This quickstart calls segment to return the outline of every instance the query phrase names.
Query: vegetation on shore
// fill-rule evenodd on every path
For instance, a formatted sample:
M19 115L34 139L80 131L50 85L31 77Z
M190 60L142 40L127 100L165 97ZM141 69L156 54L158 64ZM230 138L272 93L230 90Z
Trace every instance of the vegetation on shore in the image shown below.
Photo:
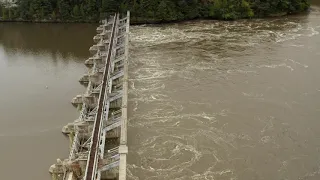
M3 21L31 21L54 22L96 22L112 13L117 11L124 12L130 9L133 22L141 23L156 22L164 22L195 19L198 18L203 18L229 20L233 20L243 18L263 17L296 13L306 11L310 5L307 0L17 0L16 6L1 4L0 13L0 19Z

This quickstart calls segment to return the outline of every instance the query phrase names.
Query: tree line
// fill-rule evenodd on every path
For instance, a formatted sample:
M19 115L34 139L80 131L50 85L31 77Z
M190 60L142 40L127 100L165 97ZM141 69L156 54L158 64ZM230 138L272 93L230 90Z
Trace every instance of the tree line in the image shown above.
M18 0L15 6L7 6L2 3L0 10L0 16L2 20L53 21L66 22L64 21L81 22L96 22L114 12L124 12L131 10L132 21L144 23L147 22L162 22L203 18L230 20L242 18L262 17L279 14L288 14L306 11L310 6L307 0Z

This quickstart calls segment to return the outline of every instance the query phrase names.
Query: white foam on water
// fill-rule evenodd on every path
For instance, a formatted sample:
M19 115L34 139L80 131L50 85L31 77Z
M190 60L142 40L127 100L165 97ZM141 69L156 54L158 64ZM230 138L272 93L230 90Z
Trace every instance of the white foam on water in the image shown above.
M167 26L169 27L161 28L163 29L152 27L144 27L144 30L142 31L146 31L149 33L142 33L134 29L134 32L139 33L130 36L131 40L137 43L142 43L146 44L147 43L152 44L152 46L158 45L161 44L166 44L171 42L175 42L179 41L184 42L188 41L189 37L182 31L173 27Z
M183 120L187 120L186 119L194 121L199 125L200 124L207 124L207 123L211 124L217 122L216 117L216 115L224 116L228 116L228 111L224 110L218 113L209 114L205 113L197 114L177 114L177 111L171 111L173 112L167 111L162 110L164 109L155 109L153 110L147 114L139 115L140 120L134 122L129 126L138 127L142 127L146 126L157 125L161 124L166 125L169 127L180 126L183 122Z
M262 94L257 94L252 92L248 93L242 92L243 96L257 98L263 98L264 96L264 94L260 93Z
M214 180L222 178L219 176L223 176L226 177L231 180L233 179L234 180L236 179L236 175L235 175L233 170L229 169L225 169L220 171L215 171L214 169L216 168L212 167L209 167L204 173L200 174L193 175L191 178L193 180Z
M257 71L247 70L242 70L239 69L235 70L227 70L227 73L232 74L238 73L243 74L251 74L249 73L257 74Z
M276 42L278 43L287 41L297 39L297 38L302 36L302 34L294 34L280 33L281 32L277 33L277 35Z
M291 40L294 40L298 38L299 37L305 36L308 37L312 37L319 34L319 31L315 30L316 28L308 26L309 27L303 28L300 24L297 28L290 30L287 32L275 32L276 36L276 42L280 43L283 42ZM309 33L304 33L304 31L308 32ZM300 47L302 46L298 46L296 47Z
M309 66L305 64L303 64L299 62L295 61L291 59L287 59L284 61L289 61L293 63L301 66L305 68L308 68Z
M165 136L158 136L155 138L148 139L147 141L143 142L143 147L139 147L138 153L141 154L143 161L147 160L143 154L148 154L150 157L150 153L155 155L155 158L152 158L151 163L153 162L160 163L164 163L162 167L153 167L149 165L145 164L138 166L134 164L129 166L132 169L140 169L149 172L157 172L157 177L163 177L168 175L172 175L176 173L181 173L185 169L189 167L201 158L202 155L200 151L196 150L194 146L182 143L176 136L166 135L167 139L170 138L171 140L167 140L165 141L156 139L161 138L162 140ZM185 152L189 152L188 159L175 159L178 157L186 153ZM167 158L162 158L165 152ZM171 166L165 167L166 162ZM168 152L171 155L167 155Z
M232 134L228 134L219 129L217 129L213 127L211 127L210 130L200 129L197 135L204 137L211 140L214 144L215 146L219 146L223 148L226 150L229 148L237 149L236 145L233 144L233 142L236 137L236 136Z
M176 72L172 71L169 71L171 70L165 71L159 71L155 69L143 69L149 74L144 74L143 76L141 72L141 75L134 79L130 79L130 80L141 81L150 80L154 79L167 78L171 76Z
M287 167L289 163L287 162L289 161L282 161L281 164L281 166L279 170L278 171L280 172L287 171Z
M317 31L312 27L309 27L306 29L312 32L306 36L311 37L319 34L319 31Z
M139 102L138 101L134 101L134 106L133 111L136 112L138 108ZM130 101L131 101L131 100L130 99Z
M264 123L264 126L262 130L260 131L262 136L265 132L270 131L272 131L274 128L274 124L273 122L275 118L271 116L269 117L264 118L256 117L254 118L256 119L262 123L263 125Z
M195 64L189 64L186 68L187 71L198 70L202 70L200 71L207 70L215 70L217 67L212 63L197 63Z
M289 46L296 47L304 47L304 45L300 45L292 44Z
M267 143L270 142L271 138L270 136L263 136L261 139L262 144L263 143Z
M294 69L290 66L285 63L280 63L282 64L278 64L264 65L260 65L256 67L259 68L272 68L272 69L280 67L284 67L290 69L292 71L294 71Z
M301 179L305 180L303 179L309 179L313 177L318 177L320 174L320 166L316 167L319 168L314 170L314 171L306 173Z
M137 154L139 161L128 165L128 178L136 180L143 179L175 179L179 180L192 179L196 180L217 179L237 179L237 171L233 169L229 158L235 158L232 153L244 147L253 147L270 143L275 143L269 133L275 129L273 117L257 118L262 128L257 130L257 137L242 132L232 133L226 131L231 123L228 117L231 113L229 109L216 110L217 103L227 107L228 103L224 99L216 100L216 104L204 101L192 101L187 98L183 100L171 96L171 92L177 92L185 88L183 84L175 89L165 90L172 86L172 80L182 80L195 86L201 86L200 80L194 77L202 75L213 76L212 81L221 79L225 81L232 80L232 75L239 75L247 77L258 73L258 68L285 68L291 71L297 68L309 68L306 64L290 59L278 64L256 62L252 62L250 66L245 66L246 62L240 62L235 60L238 54L250 54L252 49L262 44L288 41L303 36L315 36L318 32L315 28L305 27L296 22L282 24L278 21L268 23L264 20L253 20L249 21L204 23L200 25L191 23L183 28L173 25L169 25L162 28L146 26L139 30L135 29L131 35L134 52L136 56L132 58L132 75L130 81L131 88L129 92L133 97L128 100L134 103L133 114L129 120L129 126L136 128L141 135L138 139L139 145L133 145L134 150ZM200 165L207 154L214 160L201 170L195 170L194 166ZM247 92L243 90L242 96L254 98L264 98L264 94L257 92ZM215 168L220 163L227 166L224 168ZM247 143L254 140L257 144ZM303 45L294 45L290 46L303 47ZM189 53L192 46L194 53ZM144 111L142 107L146 107L149 109ZM305 31L308 35L302 35ZM233 52L239 53L234 56ZM218 48L217 53L213 51ZM198 54L207 54L202 56Z

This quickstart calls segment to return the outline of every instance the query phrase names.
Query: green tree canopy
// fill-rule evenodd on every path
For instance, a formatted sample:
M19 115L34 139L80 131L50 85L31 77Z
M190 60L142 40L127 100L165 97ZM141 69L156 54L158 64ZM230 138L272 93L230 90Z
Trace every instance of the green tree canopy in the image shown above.
M307 0L17 0L17 8L12 8L10 11L10 18L8 9L3 7L1 10L0 16L4 19L13 18L18 18L26 20L57 19L64 21L66 20L71 21L97 21L115 12L124 12L128 10L131 10L132 19L141 22L168 21L193 19L196 18L208 18L230 20L241 18L263 17L278 14L288 14L306 11L310 6Z

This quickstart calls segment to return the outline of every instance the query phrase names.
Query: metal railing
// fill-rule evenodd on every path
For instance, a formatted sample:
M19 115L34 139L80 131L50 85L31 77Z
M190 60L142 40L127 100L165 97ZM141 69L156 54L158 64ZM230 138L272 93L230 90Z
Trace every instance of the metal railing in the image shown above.
M97 162L98 146L100 137L101 125L102 121L101 120L102 118L103 108L106 92L107 87L110 62L111 58L111 54L113 47L113 42L116 26L118 15L117 13L114 17L114 21L113 23L111 36L110 38L107 58L106 65L103 77L103 82L99 98L98 107L98 112L95 119L94 126L92 134L92 138L89 155L88 158L86 170L84 179L87 180L92 180L96 179Z

